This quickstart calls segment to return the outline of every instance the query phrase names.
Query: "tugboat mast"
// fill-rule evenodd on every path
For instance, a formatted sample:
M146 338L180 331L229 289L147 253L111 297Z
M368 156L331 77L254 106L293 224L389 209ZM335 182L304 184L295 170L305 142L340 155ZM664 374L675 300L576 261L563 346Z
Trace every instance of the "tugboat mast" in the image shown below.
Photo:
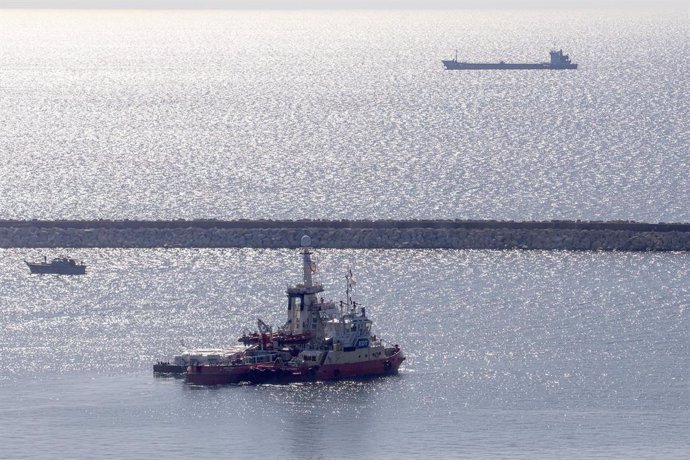
M320 306L317 299L317 294L323 291L322 285L315 283L312 276L316 268L315 264L311 258L311 238L306 235L301 238L303 261L303 283L287 288L288 302L288 318L287 329L289 333L294 335L301 334L307 334L315 337L321 328L321 323L319 314Z
M303 249L303 276L304 286L308 288L313 286L312 274L314 270L314 265L311 259L311 252L309 251L311 244L311 239L308 235L304 235L301 240L301 245Z
M354 308L352 300L352 290L356 282L352 273L351 268L348 267L348 272L346 276L346 300L348 309L352 312Z

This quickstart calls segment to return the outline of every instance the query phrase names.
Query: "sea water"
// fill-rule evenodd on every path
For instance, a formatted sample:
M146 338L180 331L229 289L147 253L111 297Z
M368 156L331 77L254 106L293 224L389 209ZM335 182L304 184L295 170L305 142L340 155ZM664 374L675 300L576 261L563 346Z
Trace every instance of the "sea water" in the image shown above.
M271 11L1 11L0 21L0 218L163 218L360 218L621 219L653 222L689 221L687 12L641 11ZM0 249L0 430L5 458L570 458L687 458L690 453L689 255L504 251L393 251L317 250L320 277L330 298L341 299L348 265L359 279L354 299L366 305L378 336L400 345L408 356L398 376L364 381L272 386L189 387L181 379L153 377L152 364L187 347L229 346L259 318L276 326L285 322L285 286L299 282L299 253L287 250ZM470 61L542 61L555 45L580 65L577 71L445 72L439 60L455 55ZM87 261L87 276L31 276L22 260L62 254Z
M686 222L690 220L688 39L688 11L646 10L288 11L2 11L0 18L0 218L59 218L166 219L429 218L635 220L649 222ZM458 52L458 59L476 62L539 62L548 60L549 49L561 48L580 66L574 71L444 71L441 62Z
M72 250L72 255L89 261L86 276L31 275L20 259L37 255L41 250L0 250L3 281L0 309L2 372L0 376L0 426L10 458L53 457L143 458L147 456L236 458L686 458L690 450L690 288L690 257L683 253L661 254L430 250L317 250L318 278L326 287L325 298L343 299L347 266L352 267L358 281L354 295L374 322L376 335L401 346L407 357L398 375L374 380L306 384L199 388L186 385L182 379L153 377L152 364L185 348L235 345L243 330L254 328L257 317L277 326L286 322L286 286L301 281L299 251L246 249Z

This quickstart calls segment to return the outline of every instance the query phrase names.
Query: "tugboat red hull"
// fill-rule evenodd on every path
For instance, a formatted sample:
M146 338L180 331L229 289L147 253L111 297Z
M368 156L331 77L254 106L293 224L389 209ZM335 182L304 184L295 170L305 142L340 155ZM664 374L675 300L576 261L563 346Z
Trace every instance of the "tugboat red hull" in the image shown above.
M325 364L319 367L316 373L316 380L331 380L348 379L388 375L397 373L400 366L405 358L400 350L391 356L379 359L353 363L333 364Z
M383 358L352 363L294 366L284 364L278 365L269 364L224 366L218 365L190 366L187 371L186 382L195 385L216 385L245 383L260 384L285 384L301 382L326 381L382 376L396 374L405 357L400 350L393 354Z

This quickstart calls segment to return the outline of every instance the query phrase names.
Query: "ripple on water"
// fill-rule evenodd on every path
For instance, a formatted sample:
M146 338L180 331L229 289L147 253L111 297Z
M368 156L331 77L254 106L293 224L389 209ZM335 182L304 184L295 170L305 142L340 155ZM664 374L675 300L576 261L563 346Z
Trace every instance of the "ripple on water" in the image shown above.
M690 221L690 179L687 173L688 81L683 61L686 25L683 14L643 11L591 15L588 11L461 11L451 12L118 12L81 11L5 12L0 20L4 85L0 108L3 120L1 218L270 218L442 218L635 220L656 222ZM461 44L460 55L469 60L542 60L555 39L581 66L576 72L445 72L439 62Z

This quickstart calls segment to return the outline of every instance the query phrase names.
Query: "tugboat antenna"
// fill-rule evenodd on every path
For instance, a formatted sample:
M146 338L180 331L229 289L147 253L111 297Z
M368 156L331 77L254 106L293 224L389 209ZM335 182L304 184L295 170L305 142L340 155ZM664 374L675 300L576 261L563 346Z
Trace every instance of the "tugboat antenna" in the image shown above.
M346 301L348 309L351 307L351 284L350 282L352 275L350 267L348 265L348 271L346 277Z
M357 284L352 273L351 267L348 266L348 271L346 277L346 300L348 309L352 312L354 308L352 300L352 293L353 287Z

